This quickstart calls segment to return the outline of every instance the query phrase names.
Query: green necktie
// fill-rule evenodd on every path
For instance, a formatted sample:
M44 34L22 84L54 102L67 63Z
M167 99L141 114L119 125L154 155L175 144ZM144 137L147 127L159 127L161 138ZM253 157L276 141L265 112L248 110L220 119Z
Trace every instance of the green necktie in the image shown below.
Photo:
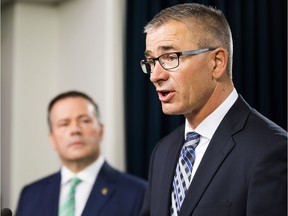
M75 190L77 186L81 181L79 178L75 177L69 181L71 181L71 187L69 192L65 201L61 206L59 210L59 216L74 216L75 212Z

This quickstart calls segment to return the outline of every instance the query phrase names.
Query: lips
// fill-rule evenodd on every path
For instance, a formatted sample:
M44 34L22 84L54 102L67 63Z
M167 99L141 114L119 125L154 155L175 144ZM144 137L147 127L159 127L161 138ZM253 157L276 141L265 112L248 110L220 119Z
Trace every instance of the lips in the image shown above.
M160 101L163 102L169 102L172 98L174 96L175 92L170 90L157 90L158 96Z
M75 142L71 142L69 145L69 147L77 147L82 146L85 144L81 141L73 141Z

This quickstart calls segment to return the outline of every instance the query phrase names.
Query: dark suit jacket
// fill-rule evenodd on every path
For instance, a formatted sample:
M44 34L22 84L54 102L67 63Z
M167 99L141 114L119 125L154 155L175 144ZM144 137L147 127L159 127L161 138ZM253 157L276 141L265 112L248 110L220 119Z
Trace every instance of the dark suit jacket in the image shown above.
M287 132L249 107L240 95L237 100L226 115L215 132L198 168L189 188L185 199L182 205L179 216L287 216ZM184 142L184 124L158 142L152 154L150 164L148 189L145 198L141 215L144 216L166 216L170 215L171 197L171 188L176 165L179 155L180 150Z
M127 174L121 173L110 166L105 162L99 173L92 190L82 214L82 216L114 216L118 215L129 216L138 216L142 205L146 186L146 182L140 179ZM57 173L38 181L27 186L22 190L16 214L16 216L58 216L58 207L60 188L61 177L60 172ZM108 190L107 194L101 192L103 188L107 188Z

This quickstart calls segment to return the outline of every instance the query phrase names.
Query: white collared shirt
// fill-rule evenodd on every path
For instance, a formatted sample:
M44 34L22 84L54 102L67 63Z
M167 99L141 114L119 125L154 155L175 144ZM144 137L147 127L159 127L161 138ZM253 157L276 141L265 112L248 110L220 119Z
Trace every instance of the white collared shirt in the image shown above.
M233 90L223 103L214 111L208 116L193 130L191 128L187 120L187 118L185 122L185 130L184 139L186 139L186 136L187 132L191 132L194 131L200 134L200 141L198 145L195 150L195 155L196 155L194 163L191 178L191 182L197 170L205 152L216 130L224 117L232 106L236 101L238 97L238 94L235 88Z
M104 163L104 159L103 156L99 156L99 158L94 162L86 168L80 172L76 174L72 172L66 167L65 166L61 167L61 179L60 198L59 207L65 202L65 198L69 192L71 186L70 185L70 181L73 177L77 177L82 180L81 181L78 185L76 189L75 198L75 216L80 216L82 213L92 189L99 172L102 167Z

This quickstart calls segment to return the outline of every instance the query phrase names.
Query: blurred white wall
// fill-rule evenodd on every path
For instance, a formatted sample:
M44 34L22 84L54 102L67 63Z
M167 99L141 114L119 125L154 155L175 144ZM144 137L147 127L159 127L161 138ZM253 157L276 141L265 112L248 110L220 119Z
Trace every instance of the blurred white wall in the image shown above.
M61 92L72 89L80 90L89 94L98 102L105 127L105 136L102 145L102 151L110 164L123 171L125 166L124 131L123 85L123 55L125 0L69 0L54 4L43 4L16 2L2 6L1 21L1 48L2 52L1 61L1 148L1 199L3 207L8 207L15 211L20 191L24 185L59 169L59 161L48 140L48 130L46 120L46 114L47 105L51 98Z

